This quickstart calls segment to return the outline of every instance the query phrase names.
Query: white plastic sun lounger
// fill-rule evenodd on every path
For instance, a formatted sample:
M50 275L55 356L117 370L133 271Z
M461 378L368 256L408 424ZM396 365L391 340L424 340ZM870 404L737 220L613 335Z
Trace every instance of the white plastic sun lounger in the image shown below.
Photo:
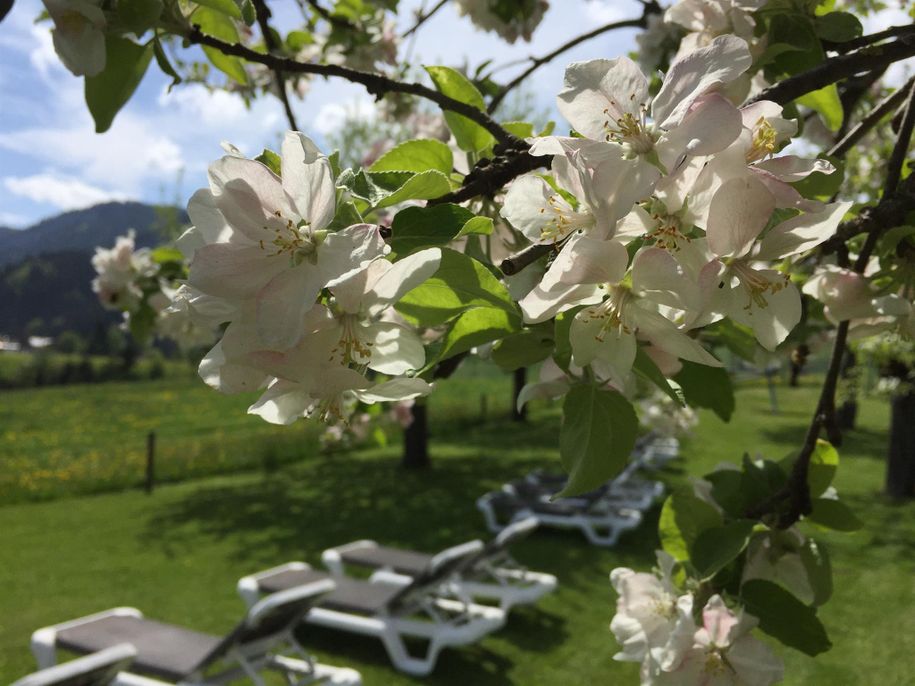
M595 505L585 500L567 499L551 502L540 497L530 497L520 494L512 485L506 484L501 491L487 493L477 500L477 506L483 514L488 528L494 532L498 532L513 523L534 516L540 525L546 527L579 529L592 544L607 547L614 546L621 534L637 527L642 522L642 514L639 510L602 504Z
M246 678L258 686L265 684L262 674L266 671L279 671L290 685L300 686L315 683L338 686L360 686L360 674L353 670L316 664L297 642L292 632L305 613L312 607L316 597L334 590L333 580L326 579L275 594L254 604L235 628L223 637L193 631L179 626L146 619L138 609L126 607L113 609L37 630L32 637L32 649L40 667L55 665L58 649L83 654L92 653L126 641L137 651L130 672L118 675L118 684L125 686L211 686Z
M469 557L455 572L446 592L466 601L495 600L506 613L515 605L533 603L556 588L557 580L554 575L531 571L518 564L511 556L507 548L528 536L538 525L537 517L527 517L506 527L474 556ZM322 561L334 577L347 577L347 566L367 568L373 570L384 570L412 578L416 578L429 573L436 559L434 555L380 545L372 540L361 540L323 551ZM443 555L456 548L446 549L438 554Z
M128 668L137 652L131 645L124 643L57 665L41 669L14 682L11 686L108 686L113 684L117 686L128 686L129 681L118 680L119 674Z
M368 581L345 578L335 579L336 589L321 598L305 617L306 623L381 639L393 664L397 669L415 676L427 676L434 668L439 654L443 648L472 644L504 624L506 614L500 609L442 597L436 592L442 585L448 583L455 569L469 557L477 555L483 544L475 540L436 556L428 572L414 578L379 570ZM238 584L238 592L249 606L263 596L311 583L317 579L329 579L329 574L314 570L304 562L292 562L242 578ZM408 653L404 638L423 638L427 643L425 651L419 656Z

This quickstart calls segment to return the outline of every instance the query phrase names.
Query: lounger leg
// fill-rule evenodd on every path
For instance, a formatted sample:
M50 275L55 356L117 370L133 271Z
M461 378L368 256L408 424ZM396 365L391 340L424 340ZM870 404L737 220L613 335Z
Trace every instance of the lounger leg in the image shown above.
M590 542L596 545L611 547L616 544L620 533L618 529L612 525L608 526L608 533L605 535L600 535L590 523L583 523L581 529Z
M438 653L442 646L435 646L437 642L431 639L425 658L420 659L412 656L408 653L402 635L392 629L388 629L381 634L382 640L392 662L399 670L413 676L426 676L433 670Z

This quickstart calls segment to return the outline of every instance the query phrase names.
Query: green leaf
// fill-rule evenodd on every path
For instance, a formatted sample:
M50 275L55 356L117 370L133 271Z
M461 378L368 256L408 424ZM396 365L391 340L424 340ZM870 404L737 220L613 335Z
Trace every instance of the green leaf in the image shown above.
M755 523L750 520L737 520L717 527L706 529L700 533L691 547L690 554L690 559L701 579L709 579L735 559L746 548Z
M171 77L172 81L168 87L169 93L175 85L181 84L182 80L180 76L171 64L157 36L155 36L153 42L154 56L158 65L162 72Z
M444 360L469 350L474 347L502 338L515 332L521 325L521 319L517 314L511 313L503 309L481 307L468 310L459 316L451 325L445 335L441 349L438 356L438 361Z
M424 139L420 140L410 140L400 144L385 153L369 167L369 172L388 171L409 171L418 173L430 170L437 170L448 176L452 171L453 165L453 157L451 149L444 143L433 139Z
M118 17L130 31L134 32L138 37L155 25L161 15L163 8L163 0L119 0L117 7Z
M470 235L491 235L494 228L494 223L491 218L482 216L475 216L467 221L455 238Z
M422 248L445 245L458 236L469 221L474 218L473 213L463 207L453 204L445 203L428 207L407 207L396 214L392 223L391 249L399 255L406 255Z
M689 561L692 547L704 530L722 526L722 516L714 506L696 496L690 486L682 486L672 492L663 504L658 527L662 547L666 552L679 561Z
M178 249L171 247L164 246L156 248L152 251L150 256L155 263L160 264L168 262L183 262L183 255Z
M478 89L464 76L459 72L451 68L442 66L429 66L425 67L438 91L454 99L472 106L485 112L485 106L483 98ZM463 150L470 152L479 152L493 145L495 140L489 132L478 124L463 116L444 109L444 117L449 128L452 132L459 147Z
M533 365L549 357L553 350L554 343L553 336L553 327L549 322L535 325L511 336L504 338L493 347L492 360L503 370L509 371Z
M831 484L837 470L839 461L839 455L835 448L827 441L818 439L808 467L808 484L811 497L817 497L823 494Z
M754 333L750 328L732 321L729 317L706 328L703 332L703 337L713 345L723 346L740 357L751 362L755 361L758 347Z
M710 367L683 360L683 369L674 378L681 388L686 401L691 405L711 409L724 421L728 422L735 408L735 401L732 383L728 372L723 368Z
M269 149L265 148L259 156L253 158L266 166L278 176L281 176L281 157L275 152Z
M554 334L555 347L554 360L561 369L568 372L571 362L572 351L569 337L571 325L575 315L583 307L578 307L559 314L555 317Z
M836 499L816 498L812 502L812 511L806 519L823 527L839 531L851 532L859 529L864 525L851 510L842 502Z
M106 65L104 70L96 76L85 78L85 100L94 120L97 133L103 133L109 129L117 113L128 101L140 83L153 56L153 44L139 45L127 39L108 33L105 38L106 44Z
M803 564L811 587L814 593L814 605L819 606L828 601L832 594L833 589L831 564L825 545L819 543L811 538L807 538L799 552Z
M192 15L192 22L199 25L201 32L229 43L236 43L240 40L236 25L230 15L208 6L199 6ZM245 85L249 82L242 62L239 58L225 54L214 48L204 46L203 50L209 60L215 67L240 84ZM234 2L229 1L234 7Z
M472 308L482 307L502 309L520 319L520 312L503 284L481 263L466 255L447 248L442 248L442 255L439 268L435 275L406 294L395 307L404 316L418 326L437 326Z
M803 603L790 593L777 584L770 581L755 579L743 584L739 593L749 614L758 618L760 629L785 645L798 650L810 656L814 656L830 649L831 643L822 624L816 615L816 611Z
M817 34L822 40L837 43L847 42L861 36L863 32L863 27L860 20L852 13L841 12L832 12L815 18L814 27Z
M413 175L397 190L382 199L376 204L376 208L382 208L397 204L406 200L419 199L423 200L436 198L446 194L451 191L451 184L447 176L436 170L430 170Z
M826 126L833 132L837 132L841 126L844 117L844 113L836 84L831 84L818 90L810 92L797 99L797 103L815 110L821 115Z
M238 4L233 0L194 0L198 4L213 9L220 13L239 20L243 19L241 10Z
M618 474L627 463L635 442L638 426L638 420L633 407L622 395L614 391L604 390L593 384L581 384L572 388L566 396L563 406L563 419L560 431L560 455L564 468L570 473L565 487L556 497L576 495L592 490Z
M314 39L312 34L308 32L299 30L294 30L287 34L285 42L290 51L297 52L306 46L314 44Z
M502 122L501 124L503 128L516 137L524 139L535 136L533 123L520 121L516 121L514 122Z
M714 501L719 505L731 516L738 516L746 509L749 504L744 496L742 488L744 478L741 471L730 469L720 469L702 477L713 485L711 494Z
M638 375L656 386L666 394L679 405L685 405L683 395L679 387L675 384L672 385L669 379L667 379L648 354L644 352L644 348L639 345L633 367L633 369Z

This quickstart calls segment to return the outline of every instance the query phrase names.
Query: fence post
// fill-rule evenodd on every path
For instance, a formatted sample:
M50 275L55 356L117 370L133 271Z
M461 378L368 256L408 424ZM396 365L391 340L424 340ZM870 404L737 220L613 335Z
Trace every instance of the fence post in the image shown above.
M145 491L147 494L151 494L154 488L155 474L155 448L156 436L154 431L150 431L147 436L146 468Z

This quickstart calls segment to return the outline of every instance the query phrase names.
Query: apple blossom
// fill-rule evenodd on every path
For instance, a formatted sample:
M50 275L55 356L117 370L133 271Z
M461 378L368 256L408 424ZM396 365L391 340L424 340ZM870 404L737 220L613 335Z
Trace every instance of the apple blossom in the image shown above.
M101 8L102 0L41 0L54 23L54 28L51 33L55 51L67 69L77 76L96 76L104 70L106 61L105 38L106 18Z
M533 32L540 23L550 4L544 0L529 0L519 3L502 3L497 0L456 0L458 12L463 16L468 16L475 26L486 31L495 32L509 43L513 43L520 37L529 42Z
M143 288L139 281L154 278L157 270L148 249L135 249L135 232L131 229L126 235L117 237L114 246L109 249L97 247L91 263L98 274L92 282L92 289L97 294L102 305L109 309L126 311L139 304L143 296Z

